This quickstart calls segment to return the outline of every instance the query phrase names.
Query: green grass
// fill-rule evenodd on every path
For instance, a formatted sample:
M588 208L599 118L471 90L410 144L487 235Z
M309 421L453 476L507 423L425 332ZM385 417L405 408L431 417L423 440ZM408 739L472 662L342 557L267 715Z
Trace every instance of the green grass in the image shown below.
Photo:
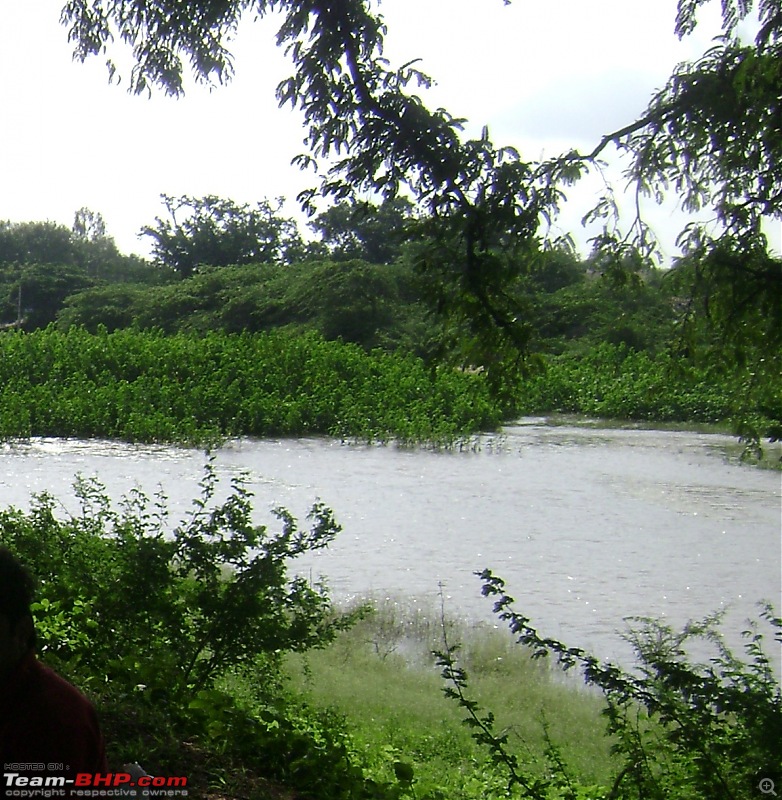
M427 614L418 609L407 609L389 600L374 605L374 613L344 634L328 649L288 658L288 671L294 688L316 707L331 708L343 715L354 741L367 762L379 768L379 778L387 780L395 757L412 765L421 797L438 789L450 798L473 797L503 784L504 775L486 764L487 754L471 737L458 704L442 695L443 681L429 651L444 648L439 613ZM496 732L508 734L509 747L531 774L545 770L546 729L580 784L604 783L610 773L611 759L600 713L601 699L550 671L545 663L531 660L505 631L453 622L446 625L449 644L460 642L460 664L468 671L471 697L496 715Z

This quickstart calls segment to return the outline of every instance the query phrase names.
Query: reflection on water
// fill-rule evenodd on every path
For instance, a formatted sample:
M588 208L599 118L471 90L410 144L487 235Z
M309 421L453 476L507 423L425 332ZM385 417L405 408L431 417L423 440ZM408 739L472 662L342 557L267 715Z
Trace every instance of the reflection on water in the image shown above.
M532 419L459 452L346 445L328 439L235 441L215 452L217 472L227 478L245 472L255 496L258 521L275 525L270 509L281 504L302 517L317 498L332 507L344 530L331 550L308 558L301 568L315 576L324 574L338 599L367 595L413 597L436 606L439 585L443 585L449 612L481 620L490 617L490 604L482 597L474 571L489 567L506 579L509 592L542 633L614 658L624 652L616 634L628 615L665 617L675 625L729 606L737 629L760 599L780 605L780 475L726 463L720 454L731 438L707 434L549 426ZM97 476L115 497L137 486L151 495L162 487L178 517L197 493L206 455L195 450L89 441L33 440L0 449L0 502L25 507L32 492L49 491L71 508L73 475Z

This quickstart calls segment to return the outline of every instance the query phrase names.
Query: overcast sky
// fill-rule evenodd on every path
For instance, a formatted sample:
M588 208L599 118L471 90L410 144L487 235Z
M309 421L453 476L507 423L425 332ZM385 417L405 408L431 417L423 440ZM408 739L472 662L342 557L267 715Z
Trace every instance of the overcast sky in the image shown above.
M236 75L231 84L211 91L195 85L183 99L129 96L124 85L109 85L102 59L73 63L66 30L58 23L62 0L2 0L0 43L2 125L0 155L0 218L15 221L48 219L71 226L74 212L83 205L100 212L122 251L146 253L148 244L136 234L162 212L160 194L219 195L242 203L285 196L289 215L297 214L296 192L313 184L312 175L289 165L292 157L303 150L301 121L298 113L276 108L274 86L291 72L288 62L274 44L275 19L243 23L234 44ZM421 68L438 81L426 101L470 121L468 132L477 133L486 123L496 144L515 145L527 159L553 155L571 148L591 149L602 135L633 120L645 107L652 90L662 87L674 64L700 55L718 30L716 15L705 15L696 35L680 43L673 34L676 0L516 0L508 7L500 0L384 0L379 7L389 27L385 53L396 65L421 57ZM560 225L584 239L576 228L598 184L580 187ZM682 223L667 209L653 212L653 223L673 255L672 234Z

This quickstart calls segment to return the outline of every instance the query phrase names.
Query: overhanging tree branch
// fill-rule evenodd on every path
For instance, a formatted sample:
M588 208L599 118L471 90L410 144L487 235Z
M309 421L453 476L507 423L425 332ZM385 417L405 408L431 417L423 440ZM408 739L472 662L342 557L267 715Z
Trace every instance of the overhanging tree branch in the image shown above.
M502 341L524 347L508 293L523 266L519 256L539 244L539 224L556 216L565 188L581 178L613 142L630 158L627 179L656 200L674 193L687 213L712 205L725 233L685 232L691 250L712 248L720 242L760 243L762 215L782 218L782 0L726 0L722 4L724 37L696 63L680 65L640 118L604 136L588 154L573 152L545 163L526 163L510 148L495 148L487 133L469 142L461 137L462 122L441 109L431 112L409 88L429 84L429 78L409 64L393 71L383 56L384 25L367 0L166 0L68 0L62 14L78 59L106 51L117 41L130 44L135 59L130 88L141 92L156 84L173 94L181 94L185 59L198 79L216 83L230 78L232 67L227 45L243 14L252 9L259 17L278 10L284 16L276 39L293 59L296 74L279 84L278 99L303 110L310 153L300 163L323 157L331 161L319 193L340 200L360 191L378 192L389 198L407 191L430 212L424 231L433 243L419 261L433 284L440 281L435 302L495 350L497 331L514 334ZM709 0L679 0L676 32L682 37L694 29L698 10ZM648 227L635 220L631 239L606 233L597 242L604 247L647 244ZM756 10L761 27L753 46L737 38L738 23ZM315 189L301 198L311 204Z

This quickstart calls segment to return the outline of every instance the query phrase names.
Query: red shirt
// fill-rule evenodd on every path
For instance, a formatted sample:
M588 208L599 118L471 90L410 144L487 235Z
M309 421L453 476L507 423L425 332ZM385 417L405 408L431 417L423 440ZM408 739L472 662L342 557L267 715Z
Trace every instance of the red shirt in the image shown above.
M77 689L43 664L30 652L19 662L0 689L0 761L4 773L15 772L24 777L36 775L61 775L71 779L79 772L108 772L104 744L94 707Z

